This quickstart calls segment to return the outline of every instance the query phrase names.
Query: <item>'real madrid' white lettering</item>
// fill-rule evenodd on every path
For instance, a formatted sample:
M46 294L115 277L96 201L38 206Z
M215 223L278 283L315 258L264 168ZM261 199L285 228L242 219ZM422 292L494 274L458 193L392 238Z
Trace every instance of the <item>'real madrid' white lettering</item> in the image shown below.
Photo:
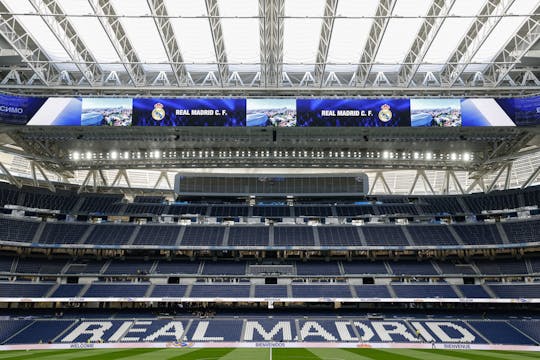
M409 332L405 325L399 322L394 322L390 321L386 322L382 321L380 322L372 322L372 325L378 335L382 341L394 341L390 335L394 334L395 335L400 335L409 341L414 342L420 341L413 335Z
M144 341L154 341L162 337L172 337L173 339L180 340L184 332L184 328L182 322L178 321L171 321L159 329L155 332L144 338ZM131 331L134 329L130 330Z
M291 325L289 321L281 321L275 324L271 330L267 332L264 328L259 322L255 321L247 321L245 326L244 337L244 341L253 341L254 331L257 331L262 337L266 341L270 341L274 340L275 336L281 331L282 335L284 341L292 341Z
M339 335L342 341L359 341L358 337L354 336L351 336L351 331L350 333L349 327L351 326L350 322L342 321L338 321L340 322L335 322L335 325L337 329Z
M197 325L197 327L192 337L192 341L222 341L225 339L222 337L206 337L206 333L209 323L208 321L200 321Z
M123 336L127 333L133 324L133 322L131 321L125 321L108 340L110 342L115 342L122 341Z
M103 338L105 331L112 327L112 322L108 321L96 321L94 322L83 322L74 330L68 335L61 340L61 342L67 342L65 343L74 342L78 339L82 335L91 335L89 339L85 339L85 341L88 340L92 342L96 342ZM94 326L96 328L89 329Z
M152 321L136 321L133 326L127 331L121 341L128 342L135 342L140 341L140 337L128 337L129 333L143 333L143 334L147 332L147 328L137 328L134 326L145 325L151 325Z
M423 326L420 322L414 321L412 321L411 324L418 332L424 341L429 342L436 340L431 336L431 335Z
M426 322L425 325L430 328L437 337L443 342L465 342L469 343L475 341L475 336L469 331L465 328L459 325L449 322ZM459 332L462 335L459 337L451 337L442 329L446 327L447 328L451 328Z
M366 324L359 322L354 322L355 327L359 330L360 341L364 341L365 342L369 341L374 337L374 333L371 328L366 325Z
M300 332L302 341L306 339L306 337L313 336L319 336L323 337L326 341L336 341L337 339L330 333L325 329L318 323L314 321L306 321L303 325Z

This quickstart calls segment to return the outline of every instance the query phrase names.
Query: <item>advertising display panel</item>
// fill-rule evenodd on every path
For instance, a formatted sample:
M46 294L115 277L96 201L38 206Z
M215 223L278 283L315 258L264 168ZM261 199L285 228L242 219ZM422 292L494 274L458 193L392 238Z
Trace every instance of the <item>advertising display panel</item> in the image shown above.
M411 125L409 99L297 99L297 106L298 126L339 127L399 127Z

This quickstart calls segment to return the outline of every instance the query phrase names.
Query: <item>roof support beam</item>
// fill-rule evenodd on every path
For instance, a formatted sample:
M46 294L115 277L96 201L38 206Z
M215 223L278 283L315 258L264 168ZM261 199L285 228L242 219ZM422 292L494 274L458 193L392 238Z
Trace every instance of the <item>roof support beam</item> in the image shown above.
M145 84L145 73L138 57L118 17L112 5L109 0L88 0L94 12L99 16L98 18L103 28L121 61L130 79L134 86L140 86Z
M479 14L484 16L476 17L469 29L462 40L449 58L448 63L441 72L441 80L444 85L449 86L453 86L470 63L478 51L482 46L494 29L499 23L503 16L511 6L515 0L488 0L481 10Z
M205 0L210 26L216 58L218 64L219 80L222 87L225 85L229 77L228 62L225 47L222 27L220 17L218 2L217 0Z
M526 181L522 184L521 189L523 189L531 185L536 179L540 174L540 166L537 166L537 167ZM1 166L1 162L0 164Z
M398 0L380 0L370 32L359 62L360 64L357 69L355 75L357 86L365 87L382 40L384 36L387 26L390 20L389 18L397 1Z
M71 23L61 7L55 0L30 0L30 2L62 46L72 59L85 80L92 86L102 80L102 73L95 58L91 54L78 34L75 28Z
M16 186L17 188L21 188L22 186L21 182L14 177L10 172L4 165L1 161L0 163L0 168L11 184Z
M337 12L338 0L326 0L324 14L316 59L315 72L314 70L316 84L323 85L323 81L326 65L329 48L332 35L335 18Z
M488 81L488 85L499 86L507 77L516 64L520 62L522 58L540 39L540 6L534 11L534 15L527 19L510 40L494 59L492 64L486 68L484 72ZM507 61L510 63L501 64L500 61Z
M147 0L148 5L152 13L154 21L159 33L170 64L174 73L178 85L187 85L187 71L183 63L184 63L183 57L172 26L163 0Z
M261 49L260 53L261 65L262 85L266 87L276 87L279 85L281 78L283 58L283 30L284 0L259 0L260 32L260 43Z
M3 37L22 59L22 62L28 64L34 73L34 75L44 86L49 86L51 81L59 76L59 71L49 62L50 60L18 21L14 15L10 14L8 10L1 1L0 4L0 32Z
M444 0L434 0L427 14L434 17L427 17L421 26L417 36L407 54L404 61L405 65L401 66L398 76L398 83L408 87L416 74L426 54L430 48L441 27L445 21L445 17L438 17L448 15L450 10L455 2L455 0L448 1Z

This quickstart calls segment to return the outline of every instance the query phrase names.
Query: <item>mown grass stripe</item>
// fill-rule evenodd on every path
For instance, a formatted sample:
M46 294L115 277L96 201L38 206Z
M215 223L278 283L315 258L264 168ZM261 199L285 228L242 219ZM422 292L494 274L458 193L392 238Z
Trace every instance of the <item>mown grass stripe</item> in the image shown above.
M272 359L275 360L320 360L320 358L310 351L306 349L302 348L277 348L272 350Z
M409 360L417 360L423 358L415 357L411 357L406 355L400 354L391 350L387 351L376 349L363 349L365 348L357 349L351 348L349 349L344 349L344 350L375 360L392 360L396 359Z
M321 359L326 360L334 360L338 359L347 360L371 360L371 358L365 357L358 354L352 352L346 351L346 349L319 348L318 348L310 349L309 350L316 355Z
M10 360L22 360L40 358L52 356L58 356L69 353L73 355L76 353L84 351L80 349L73 349L67 350L45 350L33 351L25 352L27 351L18 352L18 356L9 357ZM1 357L4 353L4 352L0 352Z
M205 359L210 360L214 360L219 359L229 353L236 349L232 348L202 348L204 349L193 350L195 351L186 352L177 356L169 357L168 360L201 360Z
M518 355L512 354L500 354L496 352L490 352L482 350L437 350L438 353L444 355L455 357L462 359L477 360L490 360L505 359L509 359L509 356L512 356L512 359L519 360L530 360L530 357L523 356L523 354ZM417 350L423 352L428 352L431 350Z

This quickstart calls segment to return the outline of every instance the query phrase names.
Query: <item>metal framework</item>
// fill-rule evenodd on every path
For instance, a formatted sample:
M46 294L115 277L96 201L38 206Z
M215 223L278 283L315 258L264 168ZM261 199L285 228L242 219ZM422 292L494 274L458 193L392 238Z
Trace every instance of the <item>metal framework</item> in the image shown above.
M306 38L318 36L318 47L311 62L284 63L284 20L303 18L286 13L285 0L259 0L256 15L239 17L259 20L260 63L247 62L231 63L228 57L218 0L205 0L206 13L196 18L207 18L216 62L194 64L185 61L179 38L197 35L174 33L174 21L188 16L170 14L164 0L146 0L150 12L139 17L152 18L167 59L159 63L144 61L122 25L123 19L132 18L113 6L109 0L87 0L93 13L77 16L92 17L99 21L119 60L108 63L99 62L82 38L72 20L76 15L67 15L62 8L62 0L28 0L37 13L33 14L12 12L6 4L11 0L0 0L0 33L12 51L20 58L20 64L0 65L0 91L41 95L65 95L69 94L129 96L163 94L174 96L439 96L506 96L538 94L540 67L538 60L522 64L523 57L531 57L530 51L540 38L540 3L528 14L514 14L509 11L517 3L512 0L488 0L478 14L456 16L451 9L458 0L433 0L425 15L410 17L424 20L401 62L376 62L377 57L389 23L395 18L408 18L392 12L399 0L380 0L374 15L350 17L339 12L339 0L325 0L322 16L305 18L321 20L321 31L317 34L305 34ZM328 61L334 39L333 30L336 19L373 19L360 59L356 63L337 63ZM474 17L474 21L447 61L437 64L425 62L426 55L438 40L439 31L447 18ZM521 16L526 19L491 60L475 61L475 56L505 18ZM21 16L38 16L70 57L66 60L52 60L46 49L36 41L37 34L30 34L20 22ZM170 70L154 71L144 65L166 65ZM422 65L440 65L440 72L422 70ZM107 65L121 65L124 71L106 71ZM470 70L470 64L486 69L479 72ZM396 70L374 71L382 65ZM209 67L217 68L217 72L202 70ZM302 66L311 67L309 71L300 70ZM70 64L70 70L61 70Z
M107 17L99 17L99 20L118 56L122 61L130 82L134 86L144 85L145 81L145 72L125 30L124 29L119 18L115 16L116 14L112 4L109 0L88 0L94 12L99 15L107 15Z

